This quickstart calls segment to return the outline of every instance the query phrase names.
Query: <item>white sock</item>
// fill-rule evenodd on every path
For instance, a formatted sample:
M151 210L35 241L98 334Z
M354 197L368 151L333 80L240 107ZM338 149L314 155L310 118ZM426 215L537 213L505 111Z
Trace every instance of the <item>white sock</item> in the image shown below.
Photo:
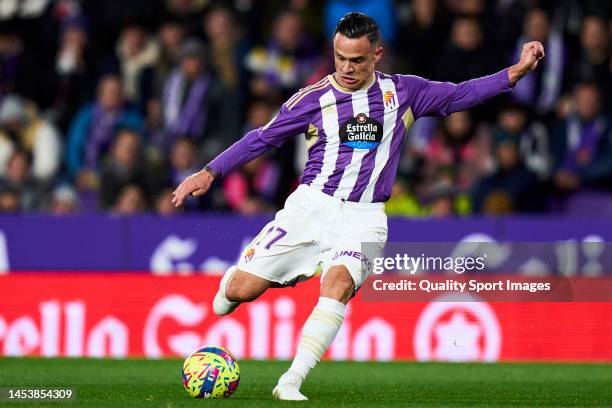
M237 269L236 266L232 266L227 270L222 279L220 283L220 287L213 301L213 310L215 314L219 316L223 316L228 314L232 312L238 307L239 303L237 302L233 302L227 299L226 293L227 286L232 275L235 271Z
M302 381L311 369L317 364L335 337L343 321L346 308L346 305L336 300L324 297L320 297L318 303L304 325L299 345L295 356L289 371L298 375Z

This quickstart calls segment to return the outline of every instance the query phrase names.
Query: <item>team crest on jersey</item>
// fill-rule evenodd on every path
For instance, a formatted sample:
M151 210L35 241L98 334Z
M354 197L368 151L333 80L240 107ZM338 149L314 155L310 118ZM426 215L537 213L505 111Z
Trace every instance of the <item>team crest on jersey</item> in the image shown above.
M384 92L383 97L383 101L385 108L390 109L394 109L397 105L397 99L395 94L392 90L388 90Z
M245 262L249 262L253 257L255 253L255 249L254 248L250 248L245 252L244 259Z
M383 127L379 122L369 117L363 113L359 113L357 116L344 123L340 128L339 133L340 140L342 144L356 149L371 149L376 147L381 143L383 135Z

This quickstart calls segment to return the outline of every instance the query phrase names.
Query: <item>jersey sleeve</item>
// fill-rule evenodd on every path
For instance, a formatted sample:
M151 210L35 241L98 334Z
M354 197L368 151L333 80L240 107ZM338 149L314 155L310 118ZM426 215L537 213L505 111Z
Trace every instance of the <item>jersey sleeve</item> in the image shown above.
M509 81L508 70L504 69L495 74L473 79L457 84L449 82L442 82L432 81L416 76L404 75L400 77L408 91L414 95L411 106L415 118L423 116L445 116L453 112L464 110L477 105L494 96L510 91L513 86Z
M208 165L211 169L220 175L226 175L232 170L246 163L263 154L272 148L279 147L289 138L303 133L308 130L310 114L306 104L299 106L295 106L289 109L286 102L281 108L277 115L266 125L257 129L251 131L246 134L239 140L212 160Z

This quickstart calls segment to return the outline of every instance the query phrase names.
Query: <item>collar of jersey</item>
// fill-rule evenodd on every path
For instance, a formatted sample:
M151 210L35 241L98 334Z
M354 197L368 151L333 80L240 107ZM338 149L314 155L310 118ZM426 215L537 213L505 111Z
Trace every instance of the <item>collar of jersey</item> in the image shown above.
M357 90L351 90L340 85L336 80L334 74L331 74L327 76L329 76L329 80L333 87L337 89L338 91L346 93L353 93L357 91ZM368 90L374 83L376 80L376 74L375 71L372 75L371 80L366 84L358 90Z

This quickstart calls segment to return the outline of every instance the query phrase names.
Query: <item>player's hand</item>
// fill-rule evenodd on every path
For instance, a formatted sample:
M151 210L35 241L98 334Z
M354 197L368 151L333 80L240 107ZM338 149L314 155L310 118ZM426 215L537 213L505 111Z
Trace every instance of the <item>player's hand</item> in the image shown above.
M525 75L536 68L540 60L545 57L544 45L537 41L532 41L524 44L521 53L520 60L508 70L510 82L514 83L516 82Z
M173 193L172 203L177 207L181 206L187 196L191 195L196 196L200 196L206 193L214 181L214 177L210 172L204 169L187 177L176 189Z
M522 49L519 64L528 72L535 69L537 67L539 60L545 57L544 46L539 41L533 41L528 43L524 44Z

